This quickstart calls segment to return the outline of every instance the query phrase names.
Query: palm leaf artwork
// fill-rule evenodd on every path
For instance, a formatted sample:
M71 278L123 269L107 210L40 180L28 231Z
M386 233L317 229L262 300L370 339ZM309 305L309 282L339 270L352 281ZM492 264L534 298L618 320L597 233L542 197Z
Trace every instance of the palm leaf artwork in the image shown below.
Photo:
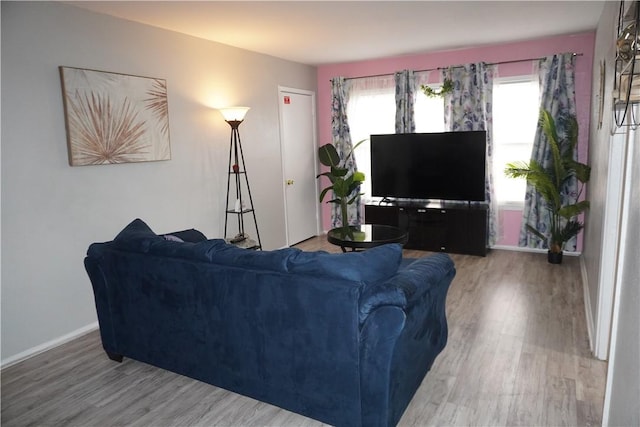
M154 79L151 87L147 92L148 98L144 100L146 107L153 115L157 119L156 128L160 134L164 136L166 143L158 144L155 146L156 150L155 156L158 158L170 158L169 131L169 122L167 94L166 80Z
M506 176L514 178L525 178L530 185L538 192L544 201L549 215L549 223L544 230L539 230L530 224L526 224L526 230L546 242L548 249L554 253L561 253L566 242L578 234L584 225L575 219L580 214L589 208L589 201L578 201L584 185L590 178L590 167L573 159L578 139L578 125L575 116L570 116L567 120L564 133L559 134L553 117L549 111L541 110L539 124L548 142L551 155L549 161L544 165L536 161L508 163L505 172ZM578 194L573 197L567 197L564 192L567 185L574 177L580 184Z
M145 144L142 137L145 131L145 122L139 120L136 112L127 99L117 105L113 105L110 99L97 94L83 95L78 94L70 100L71 113L69 120L70 131L77 136L72 142L71 148L72 154L79 164L90 165L131 162L139 161L149 151L149 144Z
M154 79L153 81L152 88L146 93L150 96L145 101L149 110L151 110L154 115L157 119L160 132L168 136L169 129L167 92L166 81L158 79Z
M72 166L167 160L171 158L166 81L159 79L68 67L60 67L69 153L69 161Z

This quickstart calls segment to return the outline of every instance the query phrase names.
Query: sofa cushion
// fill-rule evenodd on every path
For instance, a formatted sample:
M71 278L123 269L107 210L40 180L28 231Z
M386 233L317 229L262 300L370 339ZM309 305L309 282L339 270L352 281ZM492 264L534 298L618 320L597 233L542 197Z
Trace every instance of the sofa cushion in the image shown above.
M379 246L362 252L336 253L330 253L322 251L308 252L302 251L296 248L288 248L270 251L256 251L238 248L230 244L223 244L211 248L209 253L211 262L237 267L303 274L361 282L374 282L388 279L398 270L402 257L402 246L398 244L391 244Z
M259 251L240 248L228 243L223 244L211 249L207 255L209 261L219 264L244 268L266 270L281 272L288 272L288 259L301 251L298 249L290 248L268 251Z
M243 249L227 243L222 239L205 240L196 243L182 242L156 235L141 219L136 219L124 228L113 241L117 249L157 255L212 262L236 267L303 274L368 283L386 280L398 270L402 259L402 246L398 244L389 244L376 247L363 252L331 253L322 251L305 252L295 248L288 248L270 251L258 251ZM182 238L181 232L169 234ZM199 235L193 234L194 240L198 239Z
M206 262L210 262L211 258L211 253L216 251L227 243L222 239L214 239L201 241L196 243L190 242L179 242L181 241L163 239L163 240L152 242L149 248L148 253L159 256L164 256L178 258L188 259Z
M138 218L127 225L113 240L114 246L118 249L137 252L147 253L152 243L160 241L164 241L164 238L155 234L145 222Z
M398 269L402 258L402 246L398 244L385 244L360 252L337 253L317 252L298 252L288 259L288 268L290 272L363 282L373 282L385 280L394 275Z

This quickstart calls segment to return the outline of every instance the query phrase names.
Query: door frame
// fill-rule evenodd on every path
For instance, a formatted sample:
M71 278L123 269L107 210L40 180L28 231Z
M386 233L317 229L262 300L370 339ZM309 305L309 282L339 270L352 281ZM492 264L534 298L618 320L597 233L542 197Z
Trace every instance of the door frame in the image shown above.
M626 147L628 143L626 130L620 130L611 137L610 144L607 183L603 221L601 258L599 272L597 301L594 336L592 340L592 350L596 358L608 361L611 336L612 319L616 281L620 259L618 252L621 239L620 234L624 197L626 162Z
M285 240L287 248L291 245L289 233L289 222L287 206L286 178L285 161L286 150L284 138L284 119L283 110L281 102L286 93L290 93L302 95L311 96L312 130L314 168L313 172L315 178L318 174L317 141L317 125L316 102L316 93L312 91L282 86L278 85L278 108L280 132L280 145L282 185L282 191L284 204L285 230ZM314 201L316 201L315 218L315 224L316 236L321 234L320 226L321 210L321 205L317 201L319 196L317 179L314 188Z

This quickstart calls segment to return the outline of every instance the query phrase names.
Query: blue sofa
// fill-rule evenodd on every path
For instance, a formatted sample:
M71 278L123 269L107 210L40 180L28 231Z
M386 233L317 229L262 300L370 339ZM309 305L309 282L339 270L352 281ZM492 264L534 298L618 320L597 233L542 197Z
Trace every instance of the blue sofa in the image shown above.
M391 426L397 423L436 357L444 349L447 339L445 304L447 290L455 274L455 268L449 256L441 253L415 260L403 260L401 245L384 245L362 252L335 254L323 252L305 252L292 248L270 251L255 251L240 249L220 239L208 240L195 229L166 236L156 235L143 221L136 219L111 241L91 244L84 262L93 287L103 346L110 358L121 361L123 356L153 365L257 399L332 425L359 426Z

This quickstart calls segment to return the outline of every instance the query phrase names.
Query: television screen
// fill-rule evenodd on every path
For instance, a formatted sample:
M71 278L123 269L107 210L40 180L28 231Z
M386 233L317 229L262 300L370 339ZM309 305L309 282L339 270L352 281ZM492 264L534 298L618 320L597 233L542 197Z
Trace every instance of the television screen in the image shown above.
M455 200L470 201L485 201L485 163L486 131L465 131L460 132L371 135L370 141L371 151L371 176L372 196L391 198Z

